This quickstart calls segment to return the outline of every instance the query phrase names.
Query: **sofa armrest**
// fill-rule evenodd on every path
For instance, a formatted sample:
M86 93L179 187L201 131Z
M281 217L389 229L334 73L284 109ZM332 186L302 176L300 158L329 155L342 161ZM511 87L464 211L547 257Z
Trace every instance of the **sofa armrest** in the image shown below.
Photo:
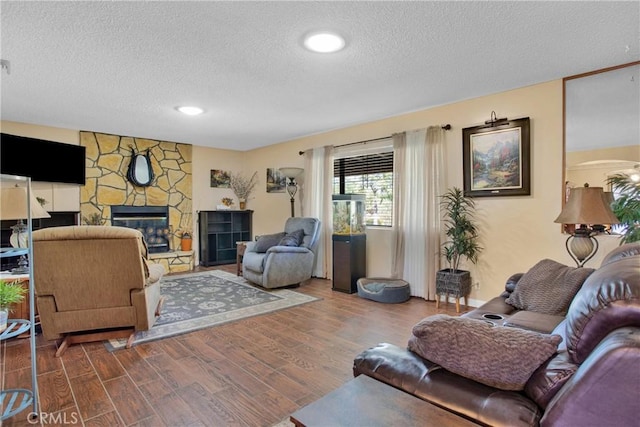
M311 252L308 248L304 247L286 246L274 246L270 248L269 248L266 253L268 254L287 253L306 253Z
M454 374L406 349L387 343L382 343L357 355L354 361L353 372L355 376L363 374L413 395L419 398L479 423L486 425L508 427L525 426L529 427L537 425L542 413L535 403L520 392L500 390Z
M541 423L541 427L564 426L629 426L638 424L638 393L640 381L640 370L637 365L640 358L640 327L623 327L615 330L606 336L579 367L576 372L558 392L548 404Z
M160 264L153 263L149 263L148 267L149 271L149 275L145 283L145 287L152 285L158 282L162 278L165 273L165 268Z
M511 294L515 289L519 281L525 273L517 273L515 274L514 274L508 278L505 284L505 292L509 294Z
M256 252L255 249L256 245L256 241L251 241L246 243L245 242L246 246L245 253L250 252Z

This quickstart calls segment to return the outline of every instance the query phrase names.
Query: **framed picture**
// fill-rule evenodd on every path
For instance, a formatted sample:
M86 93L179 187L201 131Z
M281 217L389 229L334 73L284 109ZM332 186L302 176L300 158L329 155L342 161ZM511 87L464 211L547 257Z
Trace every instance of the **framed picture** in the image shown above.
M464 191L465 196L474 197L530 195L530 123L528 117L504 122L497 125L485 125L467 128L463 128L463 157Z
M211 170L210 186L220 188L230 188L230 175L228 171L218 170Z
M266 187L267 193L281 193L285 192L286 184L286 178L278 169L274 168L267 168L266 173Z

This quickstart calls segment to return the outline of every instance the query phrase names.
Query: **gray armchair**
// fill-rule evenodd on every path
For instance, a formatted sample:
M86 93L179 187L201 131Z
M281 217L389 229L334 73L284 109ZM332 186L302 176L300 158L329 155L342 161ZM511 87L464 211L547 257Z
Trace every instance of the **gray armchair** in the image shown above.
M285 233L293 233L299 230L305 231L302 243L298 246L283 246L276 244L270 247L264 252L257 252L261 242L248 242L243 258L243 274L244 278L265 288L276 288L294 285L311 278L315 259L315 254L320 232L320 221L315 218L294 217L287 220L284 228Z

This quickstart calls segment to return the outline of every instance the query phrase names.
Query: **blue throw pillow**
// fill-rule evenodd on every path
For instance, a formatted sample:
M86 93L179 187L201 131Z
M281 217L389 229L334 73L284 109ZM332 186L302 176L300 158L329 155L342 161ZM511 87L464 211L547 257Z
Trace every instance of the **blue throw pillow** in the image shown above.
M296 247L300 246L303 241L304 237L304 231L305 230L301 229L287 234L279 241L278 246L291 246Z
M270 247L278 245L281 240L285 237L286 233L285 232L275 233L276 234L264 235L260 236L257 241L255 247L255 252L262 253L266 252Z

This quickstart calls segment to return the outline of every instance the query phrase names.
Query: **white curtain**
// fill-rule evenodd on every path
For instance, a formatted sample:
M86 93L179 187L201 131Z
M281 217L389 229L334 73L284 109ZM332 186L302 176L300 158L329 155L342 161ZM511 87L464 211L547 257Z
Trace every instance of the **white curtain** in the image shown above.
M319 218L321 222L321 232L316 254L316 259L313 276L331 279L331 249L331 235L332 221L331 198L333 186L333 146L324 146L305 151L305 167L304 177L305 187L303 205L303 210L306 216Z
M433 300L435 296L435 276L440 267L440 226L439 197L446 189L444 174L444 130L439 126L432 126L427 129L423 129L394 135L394 230L392 266L393 275L410 283L411 295Z

